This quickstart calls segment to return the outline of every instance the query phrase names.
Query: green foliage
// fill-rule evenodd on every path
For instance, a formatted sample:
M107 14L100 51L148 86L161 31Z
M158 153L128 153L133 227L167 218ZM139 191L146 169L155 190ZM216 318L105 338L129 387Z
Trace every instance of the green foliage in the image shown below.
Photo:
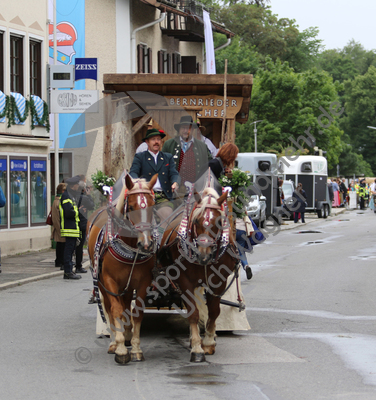
M239 39L239 36L232 39L231 44L223 49L217 51L215 57L216 55L216 67L217 73L222 74L224 73L225 59L229 60L228 65L228 74L255 74L259 67L259 56L257 52L254 47L255 46L251 47L244 42Z
M17 117L20 122L24 124L30 113L31 121L31 130L35 129L35 121L39 125L46 127L47 132L51 131L50 130L49 117L49 112L47 103L45 101L44 104L43 115L41 119L38 118L37 112L32 98L29 100L25 99L25 108L23 116L17 106L15 98L11 96L6 95L5 104L4 109L0 113L0 119L6 117L7 121L7 126L9 129L12 125L16 125L15 117Z
M92 174L91 177L92 182L93 186L103 194L104 194L103 190L103 186L110 186L110 187L114 185L116 181L116 179L112 177L110 177L104 174L101 170L97 170L96 173Z
M342 122L342 127L349 136L354 149L358 153L362 154L365 161L369 163L373 171L376 171L376 157L375 153L376 139L376 130L368 128L366 126L376 126L376 67L370 66L366 74L356 76L353 81L345 81L345 106L347 115Z
M252 183L252 176L238 168L234 168L232 171L232 175L228 176L223 175L219 177L219 182L223 187L230 186L232 190L229 196L234 199L233 207L233 211L239 219L245 216L244 204L246 204L245 189L249 187Z
M273 14L270 7L264 8L242 2L235 2L226 7L217 7L214 12L214 18L219 21L225 24L226 28L237 34L240 42L244 43L241 48L243 49L248 48L257 51L259 61L263 60L267 57L271 57L274 61L278 59L285 61L289 61L291 67L298 71L302 71L316 64L317 55L321 47L321 40L316 39L318 32L317 28L310 28L300 32L294 20L290 20L286 18L279 19L277 15Z
M259 71L255 78L251 101L251 108L252 112L247 123L242 126L236 125L236 144L244 151L254 151L253 126L252 121L257 120L264 120L257 127L258 152L281 152L286 148L290 146L298 148L297 144L293 143L289 137L293 137L296 141L300 136L307 138L309 132L317 141L313 145L310 140L301 138L298 142L302 148L307 149L312 155L314 145L326 151L329 165L334 165L338 162L338 158L341 151L340 139L342 134L338 124L337 116L325 130L319 124L318 117L323 113L319 107L329 111L331 103L338 100L339 84L334 84L331 77L325 72L311 69L302 73L297 73L285 63L278 61L274 62L268 59L264 70ZM328 120L323 118L323 124L328 125Z

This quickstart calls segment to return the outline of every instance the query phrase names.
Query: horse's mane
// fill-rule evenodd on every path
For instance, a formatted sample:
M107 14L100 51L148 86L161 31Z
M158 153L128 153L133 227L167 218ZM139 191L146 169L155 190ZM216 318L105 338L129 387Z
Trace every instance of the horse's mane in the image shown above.
M116 201L117 202L116 207L116 209L121 213L124 207L124 200L125 192L127 189L125 183L124 184L122 190L119 196ZM148 182L143 178L137 178L135 179L131 178L133 183L136 185L136 184L141 183L142 187L142 189L147 189L148 187Z
M195 209L192 215L192 219L200 218L204 212L205 211L205 207L209 202L210 197L208 196L211 196L211 203L214 199L216 205L218 205L217 199L218 201L219 196L215 189L211 188L205 188L202 194L202 197L200 203L199 202L200 207ZM222 210L221 213L222 215Z

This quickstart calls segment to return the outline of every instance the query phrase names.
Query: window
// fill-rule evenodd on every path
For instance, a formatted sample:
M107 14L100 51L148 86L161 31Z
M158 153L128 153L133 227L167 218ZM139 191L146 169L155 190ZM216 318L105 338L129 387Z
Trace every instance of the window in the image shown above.
M4 194L7 203L8 198L7 195L7 160L4 156L0 157L0 186ZM8 204L6 203L4 207L0 207L0 227L4 229L5 228L7 228L7 216Z
M147 47L148 46L144 44L140 44L137 46L138 72L139 73L152 73L152 49Z
M23 95L23 38L16 36L11 36L10 39L10 86L11 92L15 92L19 93Z
M47 173L46 169L47 165L47 159L39 159L31 158L30 161L31 187L31 224L45 223L47 215Z
M41 97L41 57L41 43L36 41L30 41L29 46L30 71L30 94L35 95Z
M0 91L4 92L5 91L4 84L4 58L5 60L4 53L4 46L3 42L4 38L4 34L1 30L0 33Z
M16 158L14 157L10 159L10 211L11 227L27 226L28 220L28 177L27 158Z

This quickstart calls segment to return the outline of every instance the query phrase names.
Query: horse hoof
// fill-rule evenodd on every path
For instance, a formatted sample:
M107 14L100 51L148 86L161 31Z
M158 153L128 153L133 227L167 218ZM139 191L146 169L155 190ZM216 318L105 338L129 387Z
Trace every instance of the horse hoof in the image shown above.
M117 362L119 364L123 365L127 364L130 360L131 358L129 354L130 353L126 353L128 354L122 355L115 354L115 362Z
M115 354L116 346L117 345L111 345L108 350L108 354Z
M131 346L131 341L125 341L124 345L127 347L131 347L132 345Z
M191 357L190 362L196 362L194 363L204 362L206 361L204 353L191 353Z
M131 353L131 361L134 362L138 362L145 361L145 359L142 352L140 353Z
M203 347L203 348L205 355L213 355L215 352L215 346L209 346L207 347Z

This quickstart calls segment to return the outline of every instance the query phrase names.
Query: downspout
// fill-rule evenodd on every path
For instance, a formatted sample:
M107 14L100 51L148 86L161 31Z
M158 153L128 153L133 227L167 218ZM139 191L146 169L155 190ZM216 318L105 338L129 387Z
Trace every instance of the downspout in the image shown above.
M132 59L132 73L136 73L136 33L141 30L145 29L163 21L164 20L166 16L166 12L164 11L162 12L161 13L160 18L151 22L147 24L134 29L131 35L131 39Z
M224 44L214 49L215 53L218 50L222 49L226 47L231 44L231 40L232 41L231 37L229 38L228 38L227 42ZM205 64L206 60L206 54L203 58L203 61Z
M214 49L214 51L216 51L224 48L228 46L229 44L230 46L231 41L231 37L229 37L226 43Z

